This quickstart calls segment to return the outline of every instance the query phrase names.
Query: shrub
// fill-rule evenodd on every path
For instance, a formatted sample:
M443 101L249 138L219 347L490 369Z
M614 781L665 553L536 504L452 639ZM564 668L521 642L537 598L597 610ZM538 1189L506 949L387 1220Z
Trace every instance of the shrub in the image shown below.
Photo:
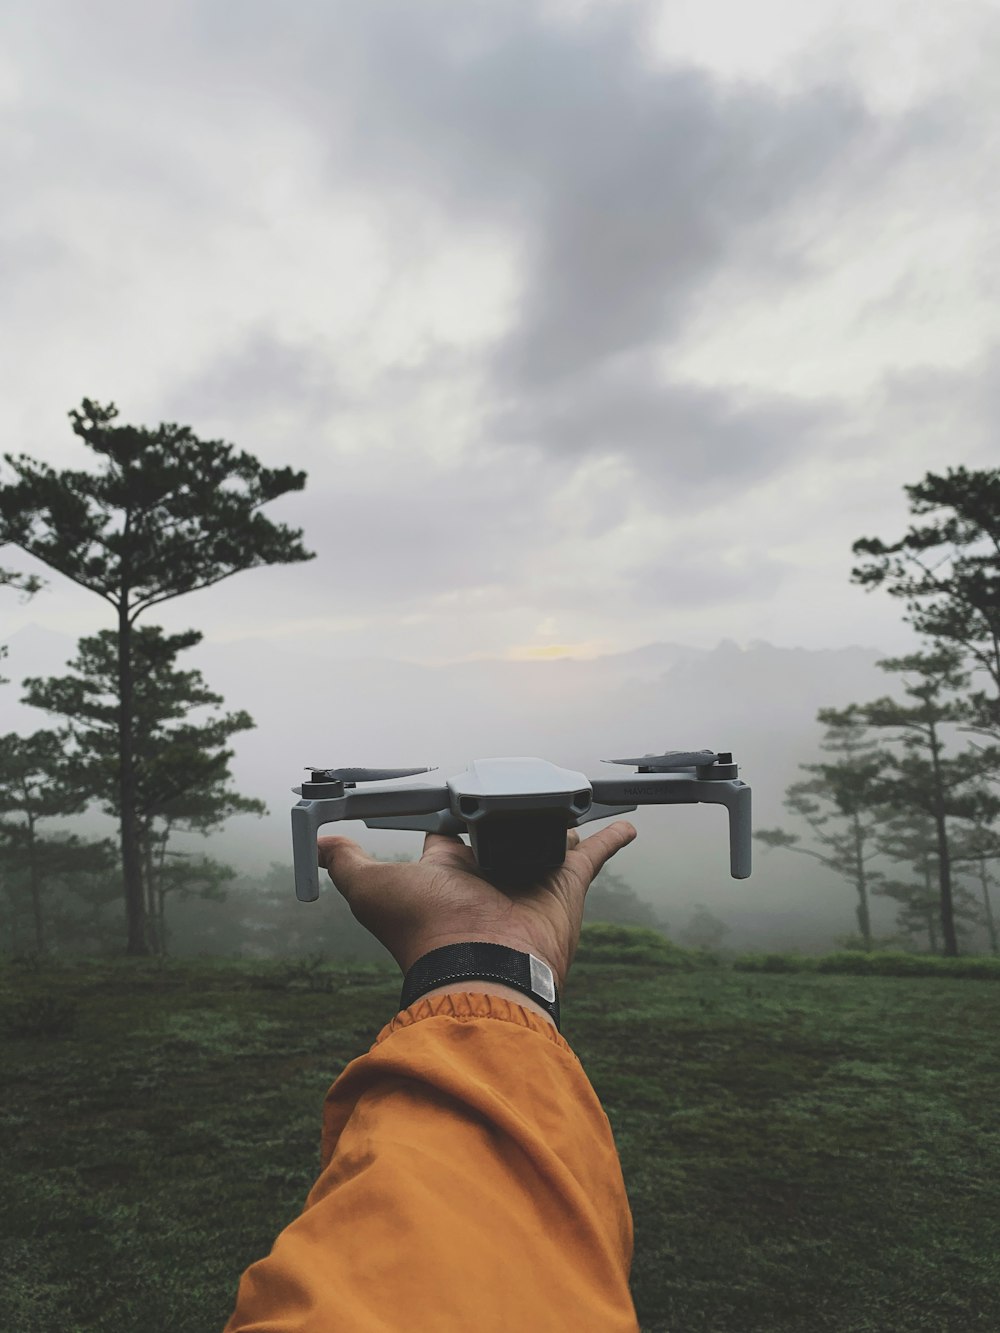
M732 960L733 971L740 972L781 973L808 972L848 975L931 976L971 979L1000 979L1000 958L985 956L950 958L889 950L867 952L855 950L849 950L818 956L790 954L743 955Z
M5 1035L17 1038L58 1038L74 1034L77 1028L79 1005L74 1001L47 994L16 1001L4 1014L3 1025Z
M693 970L698 964L698 955L704 951L687 951L678 947L663 933L652 928L605 922L592 922L583 925L575 960L584 963L615 964L652 964L673 970Z
M791 973L808 970L811 960L800 956L776 953L763 955L745 955L734 959L732 963L733 970L738 972Z

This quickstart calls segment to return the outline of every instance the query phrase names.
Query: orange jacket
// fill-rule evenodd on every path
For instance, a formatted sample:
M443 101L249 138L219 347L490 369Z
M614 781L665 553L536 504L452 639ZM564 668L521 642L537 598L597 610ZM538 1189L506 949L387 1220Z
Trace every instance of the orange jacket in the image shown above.
M503 997L469 991L421 998L383 1027L370 1051L350 1062L329 1090L324 1109L320 1175L307 1197L302 1213L280 1233L269 1255L245 1270L225 1333L507 1333L514 1329L532 1333L638 1333L629 1284L634 1226L609 1120L568 1042L544 1018Z

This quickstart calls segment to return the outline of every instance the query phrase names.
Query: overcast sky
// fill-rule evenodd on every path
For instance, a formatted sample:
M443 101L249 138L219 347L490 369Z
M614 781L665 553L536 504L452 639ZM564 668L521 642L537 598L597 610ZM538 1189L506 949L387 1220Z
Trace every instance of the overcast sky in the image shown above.
M700 0L678 3L398 0L180 0L151 7L113 0L7 0L0 60L0 291L0 448L72 469L92 466L65 415L85 396L117 404L128 423L182 422L277 465L306 469L307 487L264 511L303 532L311 563L247 572L152 613L170 631L195 625L212 641L262 636L344 656L385 655L429 663L484 656L594 655L663 640L709 648L724 638L815 648L859 644L897 651L911 642L894 600L850 585L851 543L861 536L900 537L908 520L903 486L951 464L995 467L1000 199L1000 9L985 0L922 6L897 0ZM107 604L53 574L51 586L26 606L4 594L5 630L33 621L77 636L111 624ZM7 547L0 564L46 572Z

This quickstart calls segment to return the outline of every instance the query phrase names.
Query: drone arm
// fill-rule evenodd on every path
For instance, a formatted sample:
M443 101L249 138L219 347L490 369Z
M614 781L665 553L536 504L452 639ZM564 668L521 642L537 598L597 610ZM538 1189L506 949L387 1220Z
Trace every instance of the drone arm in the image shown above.
M653 773L618 779L595 779L592 783L594 800L608 806L618 806L618 800L635 802L628 809L635 809L637 805L687 803L722 803L728 808L731 877L741 879L750 877L752 854L751 788L740 780L698 779Z
M466 834L468 830L467 821L454 815L446 808L429 814L373 818L369 817L364 820L367 827L384 829L421 831L449 835L459 835Z
M294 866L296 895L300 901L315 901L319 895L318 857L316 843L318 830L321 825L338 820L376 818L382 816L431 814L449 806L449 789L443 786L399 787L345 791L344 796L301 800L291 810Z
M636 805L612 804L605 805L594 801L586 812L577 816L572 826L576 827L584 823L599 819L616 817L637 809Z

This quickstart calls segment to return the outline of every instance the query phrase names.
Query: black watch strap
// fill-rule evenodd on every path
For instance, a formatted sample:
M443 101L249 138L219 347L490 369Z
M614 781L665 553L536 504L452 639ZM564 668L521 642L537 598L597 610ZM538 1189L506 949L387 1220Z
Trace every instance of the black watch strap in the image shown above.
M400 1001L400 1009L407 1008L428 991L444 984L477 978L493 980L514 988L529 996L552 1016L556 1026L560 1030L559 1000L553 975L548 965L533 954L495 943L474 941L455 943L430 951L414 963L405 975Z

